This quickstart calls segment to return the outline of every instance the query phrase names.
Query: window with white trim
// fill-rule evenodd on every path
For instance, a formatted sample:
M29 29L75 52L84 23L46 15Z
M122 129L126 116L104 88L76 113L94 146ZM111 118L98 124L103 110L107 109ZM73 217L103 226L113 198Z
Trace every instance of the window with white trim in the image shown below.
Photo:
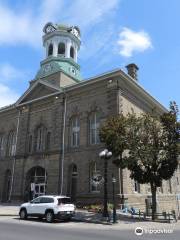
M58 49L58 53L59 55L63 55L64 57L65 53L65 45L62 41L60 44L59 42Z
M45 140L44 142L45 130L44 126L41 126L37 128L36 133L36 139L35 150L38 151L42 151L44 148Z
M78 116L73 116L71 119L70 123L71 127L70 125L71 129L71 137L70 135L71 140L70 138L71 143L71 147L75 147L79 146L80 142L80 121Z
M100 125L99 121L99 117L97 113L98 112L93 112L89 117L89 143L92 144L96 144L100 143L99 134L99 125Z
M134 192L139 193L140 193L140 183L138 181L134 180Z
M8 142L7 146L8 144L8 148L7 155L10 156L14 156L15 155L16 141L16 136L14 131L11 131L8 136Z
M5 154L5 136L4 135L0 135L0 156L4 156Z
M48 48L48 56L49 56L53 55L53 44L51 43Z

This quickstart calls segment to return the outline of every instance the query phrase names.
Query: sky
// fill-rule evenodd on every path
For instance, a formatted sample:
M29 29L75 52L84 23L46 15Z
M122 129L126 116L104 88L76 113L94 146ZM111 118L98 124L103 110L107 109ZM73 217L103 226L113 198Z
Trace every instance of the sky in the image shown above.
M45 57L45 50L42 45L43 26L48 22L68 24L69 25L78 25L81 31L81 48L78 57L78 62L81 67L81 73L84 79L118 68L126 71L125 66L130 63L135 63L139 66L138 76L139 84L161 103L168 108L170 100L176 101L180 108L180 32L179 24L180 20L180 0L174 0L88 0L0 0L0 107L14 103L23 93L29 85L29 81L34 78L39 68L41 62Z

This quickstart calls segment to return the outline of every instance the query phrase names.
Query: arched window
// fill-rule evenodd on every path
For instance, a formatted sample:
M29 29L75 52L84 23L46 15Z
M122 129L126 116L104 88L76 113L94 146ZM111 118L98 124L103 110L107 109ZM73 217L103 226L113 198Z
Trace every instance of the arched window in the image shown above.
M51 133L49 132L47 133L46 142L46 150L49 150L50 149L51 137Z
M2 135L0 135L0 157L3 156L4 156L5 150L5 137L2 133Z
M8 145L7 143L8 148L7 155L10 156L14 156L15 154L16 142L16 138L15 133L16 132L12 131L9 133L8 140Z
M32 151L32 135L29 136L28 145L28 152L31 153Z
M71 45L70 52L70 57L74 59L74 49Z
M94 112L90 114L89 119L89 143L92 144L98 144L100 142L99 135L99 117L97 112Z
M63 43L59 43L58 48L58 54L63 55L65 54L65 44Z
M71 137L70 135L71 145L72 147L76 147L79 146L80 140L80 124L79 117L77 116L75 116L71 118L70 125L71 131L70 129Z
M51 43L48 48L48 56L53 55L53 44Z
M35 136L36 140L35 138L35 151L41 151L43 150L45 146L44 147L45 143L45 138L44 140L45 136L45 131L46 131L45 127L41 125L42 126L40 126L36 129Z

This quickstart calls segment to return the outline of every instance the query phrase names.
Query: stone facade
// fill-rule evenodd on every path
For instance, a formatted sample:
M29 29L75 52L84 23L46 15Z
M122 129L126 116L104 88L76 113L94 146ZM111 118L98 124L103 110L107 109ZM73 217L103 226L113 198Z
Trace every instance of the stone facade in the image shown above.
M89 203L102 202L103 198L103 184L97 187L92 185L91 179L94 174L104 174L104 165L103 160L99 158L99 152L104 149L103 144L98 142L98 131L99 127L109 116L116 115L120 113L126 114L132 110L137 113L148 112L155 108L159 114L167 110L143 89L136 80L121 70L116 70L90 79L86 81L78 81L62 69L55 72L51 72L33 80L30 84L29 88L16 103L0 110L0 201L7 201L13 199L27 200L35 196L42 194L63 194L71 196L78 203L85 204ZM117 180L115 187L117 199L120 200L121 194L121 181L123 177L123 188L126 201L129 205L144 209L146 207L145 201L150 195L149 186L143 185L139 186L130 179L128 169L122 172L112 164L112 160L108 161L108 196L110 203L112 200L112 175L113 173ZM178 209L178 203L176 196L180 191L179 178L180 180L180 170L178 169L172 180L164 183L158 194L159 210L167 210ZM74 124L73 119L76 119Z

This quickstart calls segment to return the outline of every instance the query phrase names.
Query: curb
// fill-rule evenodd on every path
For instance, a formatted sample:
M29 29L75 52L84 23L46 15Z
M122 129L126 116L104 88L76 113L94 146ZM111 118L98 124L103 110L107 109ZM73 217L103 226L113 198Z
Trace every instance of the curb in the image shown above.
M86 220L74 218L73 221L80 222L89 223L96 224L109 225L114 225L112 223L108 222L102 222L97 220L97 221Z
M17 214L0 214L0 218L2 216L20 216Z

